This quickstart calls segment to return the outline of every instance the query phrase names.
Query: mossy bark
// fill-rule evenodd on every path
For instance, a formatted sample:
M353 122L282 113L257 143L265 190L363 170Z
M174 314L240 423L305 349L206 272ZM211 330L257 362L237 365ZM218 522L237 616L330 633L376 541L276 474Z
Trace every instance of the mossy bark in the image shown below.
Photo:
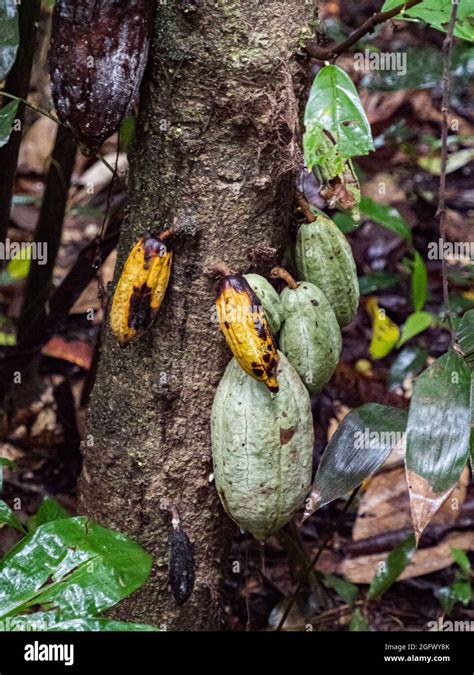
M159 231L173 223L182 229L174 244L175 255L170 287L154 327L138 343L121 350L107 329L88 417L88 433L83 444L84 464L81 480L81 509L96 520L125 532L141 543L154 557L154 570L147 585L115 610L118 617L184 630L218 630L223 625L219 590L234 526L223 513L211 480L210 412L215 389L231 355L213 319L215 280L209 272L215 262L223 260L236 270L246 272L255 247L269 246L282 250L288 235L295 168L299 165L298 96L301 86L296 55L308 33L315 6L304 2L220 0L189 2L158 4L154 42L143 88L137 134L131 159L131 209L120 239L116 279L134 242L149 228ZM194 593L185 605L177 607L168 588L168 543L171 530L167 501L177 508L183 526L194 545L196 576Z

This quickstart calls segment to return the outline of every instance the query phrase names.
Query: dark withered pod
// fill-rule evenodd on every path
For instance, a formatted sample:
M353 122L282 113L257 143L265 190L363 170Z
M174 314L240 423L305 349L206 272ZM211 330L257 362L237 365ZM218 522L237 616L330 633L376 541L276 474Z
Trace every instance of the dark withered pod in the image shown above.
M187 535L180 527L173 530L170 540L169 579L169 583L177 605L182 605L187 601L193 591L195 576L195 567L193 551L193 547Z
M107 138L118 130L123 119L130 110L137 95L147 60L153 25L154 3L150 0L57 0L54 8L51 46L49 58L54 105L61 122L70 128L77 141L92 150L97 149Z

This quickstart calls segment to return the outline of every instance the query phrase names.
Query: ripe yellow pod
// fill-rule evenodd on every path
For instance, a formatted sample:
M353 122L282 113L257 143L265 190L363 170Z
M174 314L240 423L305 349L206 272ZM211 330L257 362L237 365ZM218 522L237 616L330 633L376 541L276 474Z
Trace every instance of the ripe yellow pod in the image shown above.
M276 393L279 389L276 374L279 358L275 342L272 336L261 302L250 286L246 279L240 274L230 274L223 277L219 284L216 305L218 319L220 328L240 367L254 379L264 382L272 393Z
M145 332L152 325L163 299L169 282L172 260L172 252L168 250L165 244L156 234L148 233L135 244L126 261L115 290L110 317L111 329L120 345L124 347Z

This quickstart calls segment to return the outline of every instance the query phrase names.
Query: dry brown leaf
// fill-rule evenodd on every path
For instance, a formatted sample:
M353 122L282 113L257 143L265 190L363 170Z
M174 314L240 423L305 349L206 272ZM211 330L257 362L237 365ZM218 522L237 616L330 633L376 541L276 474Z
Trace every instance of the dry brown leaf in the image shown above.
M450 567L454 562L451 553L451 548L458 548L468 551L474 550L474 532L468 531L466 532L453 532L446 536L444 540L436 546L417 550L413 557L411 562L399 577L400 580L414 578ZM359 556L343 560L338 570L348 581L359 584L369 584L381 562L387 559L389 552Z
M109 167L108 167L100 160L95 163L81 175L79 182L82 187L72 197L70 201L70 205L86 204L91 198L109 185L113 175ZM118 157L117 170L118 176L123 177L128 167L128 158L126 153L120 153ZM115 153L110 153L104 157L110 166L115 167L117 157Z
M408 528L412 525L410 509L410 503L404 466L387 471L383 471L372 478L360 502L357 515L352 534L354 541L364 539L384 533ZM448 524L455 523L460 513L460 507L466 497L467 487L469 480L469 469L466 467L458 484L451 495L432 520L432 524Z
M405 202L407 198L405 191L401 189L394 178L389 174L381 172L375 175L369 180L362 183L361 188L362 196L371 198L375 202L389 205L395 202Z
M433 103L430 90L419 90L411 92L409 100L414 112L421 121L429 121L441 124L443 118L442 113ZM449 128L453 128L451 123L455 120L457 124L457 134L469 136L474 133L474 127L457 114L450 112L448 118Z
M64 360L77 365L87 370L91 367L93 348L90 344L80 340L66 340L59 336L54 336L43 348L42 353L47 356Z
M411 97L412 93L410 90L400 90L392 92L370 92L362 89L360 97L370 124L374 124L389 119L404 102Z

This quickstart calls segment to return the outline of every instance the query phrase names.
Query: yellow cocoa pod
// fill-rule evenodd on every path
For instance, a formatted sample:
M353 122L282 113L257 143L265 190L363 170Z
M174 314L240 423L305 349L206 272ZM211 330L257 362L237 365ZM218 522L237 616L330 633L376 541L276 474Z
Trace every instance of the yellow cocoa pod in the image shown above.
M275 342L272 336L261 302L250 286L246 279L240 274L230 274L222 278L219 285L216 302L217 314L220 328L232 352L241 368L255 379L264 382L271 392L275 393L279 390L276 374L279 358Z
M126 261L115 290L110 317L111 328L119 344L123 347L144 333L152 324L164 297L169 282L172 260L172 253L157 235L149 233L142 238L135 244Z

